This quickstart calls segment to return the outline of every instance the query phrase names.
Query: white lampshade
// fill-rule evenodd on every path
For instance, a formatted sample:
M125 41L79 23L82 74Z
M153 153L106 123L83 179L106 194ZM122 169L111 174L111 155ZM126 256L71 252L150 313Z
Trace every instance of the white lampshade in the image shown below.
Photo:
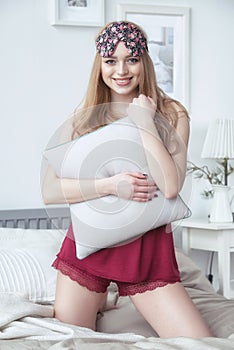
M202 158L230 159L234 158L234 119L217 119L212 123L211 123L208 129L207 133L203 147L202 154Z

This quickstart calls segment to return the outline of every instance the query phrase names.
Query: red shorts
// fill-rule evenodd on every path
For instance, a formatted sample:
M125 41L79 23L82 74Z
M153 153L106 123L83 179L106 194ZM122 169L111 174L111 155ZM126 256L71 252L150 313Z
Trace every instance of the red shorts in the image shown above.
M170 284L180 282L180 276L174 250L174 246L172 232L164 226L150 231L134 241L125 245L101 250L96 252L81 260L76 257L76 246L72 229L72 226L70 226L61 248L52 266L57 269L81 285L86 287L90 290L95 292L104 293L111 282L116 283L119 289L120 296L132 295L150 290Z
M72 280L77 282L81 285L92 291L99 293L106 293L107 289L111 282L117 283L119 296L128 296L133 295L139 293L143 293L147 291L153 290L159 287L162 287L170 283L168 282L164 281L145 281L137 283L133 283L117 281L110 279L105 278L98 276L96 276L86 271L83 271L79 269L69 265L60 259L56 259L52 266L59 270L63 273L63 274L69 276ZM175 283L177 281L171 282L171 283Z

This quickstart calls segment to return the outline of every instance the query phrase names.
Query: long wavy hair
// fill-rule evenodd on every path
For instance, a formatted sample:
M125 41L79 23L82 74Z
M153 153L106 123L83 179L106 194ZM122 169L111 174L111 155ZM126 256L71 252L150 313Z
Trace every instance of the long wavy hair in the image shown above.
M72 139L94 130L115 120L120 117L111 110L111 89L103 82L101 71L101 65L102 59L98 52L96 53L84 101L82 107L76 108L72 115L73 121L73 130ZM178 114L182 112L184 114L188 117L188 113L182 104L166 95L163 91L157 84L155 72L152 60L147 50L146 49L140 58L141 70L141 75L138 89L140 94L152 97L156 105L156 115L159 115L166 119L172 126L176 126L178 118ZM102 28L98 34L97 37L101 34L106 27L115 22L111 22ZM143 30L139 26L134 23L133 24L147 37ZM180 107L175 110L174 103L175 103Z

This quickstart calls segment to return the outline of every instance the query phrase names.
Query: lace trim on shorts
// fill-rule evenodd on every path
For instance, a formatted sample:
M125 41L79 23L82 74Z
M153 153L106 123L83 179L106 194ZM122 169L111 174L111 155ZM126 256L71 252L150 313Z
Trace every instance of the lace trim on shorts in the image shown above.
M87 272L81 270L71 265L67 262L57 257L52 266L57 269L62 273L67 276L72 280L91 291L99 293L105 293L111 281L111 280L101 277L93 275ZM157 288L163 287L169 284L173 284L180 281L180 279L168 282L164 281L150 281L152 282L146 281L137 283L133 283L123 282L113 280L113 282L117 284L119 293L119 296L129 296L134 295L139 293L143 293L147 291L151 291Z
M147 291L151 291L156 289L157 288L163 287L169 284L173 284L180 281L169 282L161 281L153 281L151 282L144 282L135 284L131 284L121 285L123 284L119 283L119 295L122 296L127 296L134 295L139 293L143 293Z
M57 269L63 274L67 276L72 280L76 282L82 286L85 287L91 291L99 293L105 293L109 284L108 280L105 281L105 279L100 280L100 277L96 278L88 273L81 270L73 267L73 266L57 257L57 259L53 262L52 267L53 267Z

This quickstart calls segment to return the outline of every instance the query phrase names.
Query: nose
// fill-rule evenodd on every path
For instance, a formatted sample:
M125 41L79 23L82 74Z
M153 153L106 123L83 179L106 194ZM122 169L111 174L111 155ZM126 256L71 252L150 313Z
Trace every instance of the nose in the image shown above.
M128 67L126 63L127 62L121 61L118 63L117 72L119 76L121 76L126 75L128 72Z

